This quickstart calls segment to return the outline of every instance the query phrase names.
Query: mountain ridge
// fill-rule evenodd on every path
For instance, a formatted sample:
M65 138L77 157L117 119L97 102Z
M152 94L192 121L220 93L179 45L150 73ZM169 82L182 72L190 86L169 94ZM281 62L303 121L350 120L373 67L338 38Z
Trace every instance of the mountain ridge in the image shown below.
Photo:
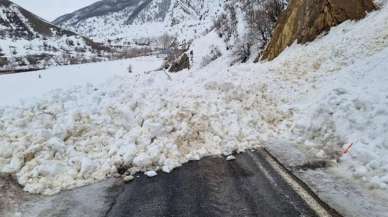
M37 33L47 36L54 36L53 32L60 35L66 35L70 36L72 35L76 35L76 33L58 27L58 26L54 25L40 17L34 14L14 3L8 0L0 0L0 7L3 7L3 12L5 8L12 8L14 12L19 17L13 17L16 19L11 20L7 24L6 20L7 14L2 13L2 17L0 19L0 23L4 26L12 27L11 26L10 22L17 22L20 24L24 25L25 29L22 31L26 31L30 34ZM24 20L20 20L20 15L22 15L29 20L30 29L26 22L22 23ZM7 11L8 14L13 12ZM2 30L4 31L4 27Z
M104 46L76 33L57 26L43 19L9 0L0 0L0 72L3 73L9 71L24 71L32 69L43 68L52 65L57 65L70 64L82 62L89 62L94 59L102 60L102 53L110 49Z
M87 19L96 16L101 16L106 15L109 13L116 12L122 10L123 7L133 6L137 3L142 3L142 0L108 0L103 0L94 3L90 5L77 10L71 13L66 14L59 17L54 20L53 21L54 24L59 24L65 22L69 20L73 17L75 16L81 20ZM146 0L146 2L150 2L153 0Z

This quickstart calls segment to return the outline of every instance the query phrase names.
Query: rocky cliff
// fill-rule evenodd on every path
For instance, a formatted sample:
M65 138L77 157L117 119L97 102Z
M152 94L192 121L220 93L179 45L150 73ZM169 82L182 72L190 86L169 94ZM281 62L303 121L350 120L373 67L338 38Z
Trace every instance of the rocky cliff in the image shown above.
M327 31L332 27L337 25L347 20L357 20L366 16L366 14L376 8L372 0L292 0L284 13L280 18L276 27L273 33L272 39L266 48L261 59L271 60L275 58L286 48L296 41L299 43L304 43L312 41L321 34Z

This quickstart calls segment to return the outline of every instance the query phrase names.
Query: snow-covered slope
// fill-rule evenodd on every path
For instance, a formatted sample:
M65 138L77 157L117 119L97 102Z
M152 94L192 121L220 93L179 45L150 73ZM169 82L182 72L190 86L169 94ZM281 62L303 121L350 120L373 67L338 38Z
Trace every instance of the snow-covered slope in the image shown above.
M65 64L70 62L72 58L85 59L85 61L96 55L102 47L88 39L70 31L62 29L42 19L8 0L0 0L0 71L34 68L40 68L46 65L59 64Z
M133 42L137 39L150 38L155 38L160 36L165 33L176 36L182 41L187 41L192 39L210 29L215 19L223 10L224 1L220 0L142 0L102 0L87 7L79 10L71 14L65 15L55 20L54 23L73 31L92 38L105 41L109 39L113 41L117 39L120 41Z

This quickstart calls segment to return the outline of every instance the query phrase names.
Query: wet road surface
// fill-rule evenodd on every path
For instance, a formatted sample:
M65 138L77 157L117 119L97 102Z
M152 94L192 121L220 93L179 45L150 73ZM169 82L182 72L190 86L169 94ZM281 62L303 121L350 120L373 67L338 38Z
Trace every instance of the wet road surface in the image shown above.
M187 164L169 174L162 174L153 178L142 176L130 184L120 187L118 196L105 216L114 217L148 217L152 216L169 217L277 217L304 216L318 216L272 167L265 159L265 151L256 152L249 152L239 155L236 160L228 161L221 158L209 158ZM333 216L338 215L333 211L327 210Z
M5 203L0 199L0 216L11 217L15 216L38 217L188 217L290 217L303 216L308 217L335 216L341 216L320 201L306 186L290 174L280 170L281 166L263 149L251 151L237 155L236 160L228 161L220 157L211 157L188 163L169 174L160 173L158 176L151 178L141 175L128 184L123 184L121 180L113 179L81 188L63 192L57 195L47 197L27 194L7 179L0 183L0 189L2 189ZM290 182L285 173L295 182ZM14 197L12 203L6 198L10 198Z

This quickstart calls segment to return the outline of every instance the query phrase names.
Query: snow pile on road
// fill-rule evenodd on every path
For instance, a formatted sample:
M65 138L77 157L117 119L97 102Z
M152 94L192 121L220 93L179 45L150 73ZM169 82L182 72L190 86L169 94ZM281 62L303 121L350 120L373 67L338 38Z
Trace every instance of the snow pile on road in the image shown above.
M187 75L178 75L171 80L165 73L158 71L147 74L134 73L97 86L91 85L82 86L66 91L55 91L40 101L29 106L19 107L5 107L0 110L0 172L16 173L18 182L24 186L26 191L35 193L52 194L59 191L95 182L116 174L124 168L128 168L130 173L141 171L161 171L168 172L190 160L196 160L209 155L228 155L237 150L242 151L248 148L257 147L262 137L268 134L277 122L277 107L274 100L266 92L266 87L257 83L237 82L240 75L231 76L227 74L214 77L214 81L205 79L191 78Z

